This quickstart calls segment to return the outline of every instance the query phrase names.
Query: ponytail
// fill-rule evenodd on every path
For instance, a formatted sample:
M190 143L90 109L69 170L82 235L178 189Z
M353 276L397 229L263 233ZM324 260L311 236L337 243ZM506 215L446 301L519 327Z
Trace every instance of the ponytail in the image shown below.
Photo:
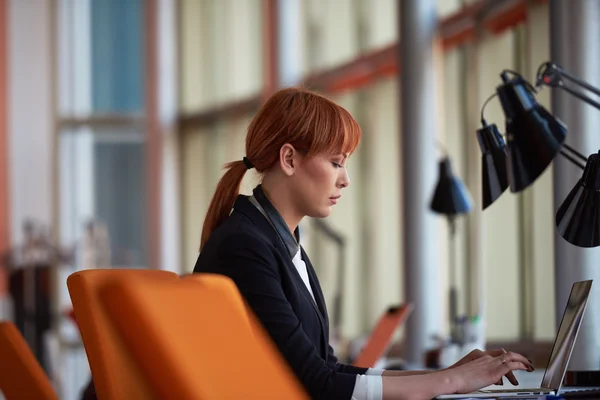
M247 167L243 161L235 161L224 165L227 170L217 185L215 193L211 201L206 215L201 234L200 252L211 234L229 215L236 199L239 194L240 185L247 169Z

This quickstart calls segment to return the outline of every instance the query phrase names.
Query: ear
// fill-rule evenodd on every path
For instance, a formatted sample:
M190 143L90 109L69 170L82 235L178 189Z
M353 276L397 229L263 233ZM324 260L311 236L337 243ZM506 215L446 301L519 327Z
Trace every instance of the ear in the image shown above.
M297 153L295 149L292 145L286 143L281 147L279 160L281 169L285 175L290 176L294 174L296 166L296 157Z

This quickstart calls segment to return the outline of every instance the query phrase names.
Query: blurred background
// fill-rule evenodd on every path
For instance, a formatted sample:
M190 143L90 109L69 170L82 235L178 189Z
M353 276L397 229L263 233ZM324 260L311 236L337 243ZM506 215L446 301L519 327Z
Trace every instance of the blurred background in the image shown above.
M302 224L303 243L319 275L331 313L336 296L341 296L337 328L339 352L352 352L390 306L411 302L415 307L407 325L398 331L389 356L401 358L403 337L411 335L411 321L428 326L423 351L445 341L451 331L448 290L455 287L458 317L470 324L474 347L501 346L547 356L573 279L600 277L597 249L563 249L554 227L556 168L573 168L557 159L532 186L519 193L506 193L483 212L481 197L481 153L476 135L482 105L501 82L499 73L511 68L533 82L538 65L552 57L551 1L501 0L424 0L435 13L431 51L426 82L413 82L410 87L428 92L428 109L415 110L422 119L431 119L427 156L408 166L404 145L422 134L402 123L409 91L401 91L403 58L420 49L403 50L401 0L0 0L0 280L0 318L18 322L63 399L75 399L89 378L89 369L77 328L69 316L71 307L65 280L74 271L92 268L154 268L189 273L197 259L203 217L226 162L244 157L246 127L265 99L281 86L302 85L325 94L349 110L363 128L363 140L349 162L350 186L331 216L322 223L306 219ZM565 58L581 77L598 86L600 1L575 0L555 2L579 12L561 26L572 27L558 39L575 53ZM436 186L438 162L448 156L455 176L463 181L473 202L470 211L450 221L428 209ZM580 352L595 370L600 368L600 298L596 292L590 301ZM587 155L597 150L598 111L575 106L570 110L589 123L571 136L580 136L578 149ZM418 280L419 288L406 298L409 284L411 251L427 255L428 264ZM406 222L407 201L419 208L432 229L414 231ZM504 130L504 116L497 98L486 107L486 119ZM418 189L430 193L425 205L408 185L416 179L423 179ZM260 179L250 171L242 184L248 194ZM550 109L550 89L536 96L539 102ZM567 186L575 184L581 172L574 171ZM570 256L581 268L572 276ZM566 271L559 282L556 271Z

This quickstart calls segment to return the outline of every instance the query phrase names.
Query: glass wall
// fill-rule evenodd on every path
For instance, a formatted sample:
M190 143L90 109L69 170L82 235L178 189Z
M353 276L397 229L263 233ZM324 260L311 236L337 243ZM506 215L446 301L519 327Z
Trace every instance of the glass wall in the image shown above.
M110 238L111 266L147 267L146 248L145 134L143 126L145 108L144 27L144 2L140 0L123 2L118 0L62 0L57 3L59 24L57 51L59 81L57 94L59 106L58 123L61 128L59 135L60 182L63 189L60 194L61 239L67 243L80 241L85 224L93 220L105 226Z

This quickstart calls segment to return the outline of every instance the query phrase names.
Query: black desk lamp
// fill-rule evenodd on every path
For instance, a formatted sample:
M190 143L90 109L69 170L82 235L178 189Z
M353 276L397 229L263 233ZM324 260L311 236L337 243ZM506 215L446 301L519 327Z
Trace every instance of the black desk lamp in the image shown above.
M506 167L506 148L505 143L495 124L488 125L482 117L483 128L477 130L477 136L482 154L482 193L483 209L485 209L495 201L505 191L508 186L508 181Z
M497 189L510 185L512 192L518 192L526 188L538 178L558 153L562 155L584 171L583 176L558 209L556 216L556 226L562 237L574 245L581 247L595 247L600 245L600 154L594 154L587 158L563 142L566 136L566 126L543 107L537 103L533 94L538 91L519 74L513 71L506 70L501 73L503 84L497 87L495 94L487 100L482 109L482 128L477 132L483 154L491 148L498 154L506 150L506 161L504 171L500 162L493 164L500 171L493 174L487 174L484 166L484 193L488 190L496 196L484 197L484 209L500 196L503 190ZM562 89L600 110L600 104L581 92L568 85L565 80L600 96L600 90L581 80L567 73L555 64L547 62L542 64L538 70L536 80L537 87L548 86ZM506 147L494 125L488 126L483 116L483 109L489 100L498 94L506 119ZM486 181L486 175L498 176L498 182L495 186ZM587 162L585 166L576 159ZM483 136L486 146L481 145Z
M458 177L454 175L449 158L446 155L443 160L439 162L439 177L430 206L431 210L439 214L445 215L448 219L450 227L450 278L451 282L449 296L450 318L453 342L460 341L460 334L458 331L458 304L456 284L457 280L456 273L455 235L456 229L455 219L457 215L464 214L470 212L472 208L472 199L467 189L463 183Z
M447 155L443 160L439 162L438 168L439 174L437 185L430 205L431 210L437 213L453 217L457 215L470 212L472 208L472 202L470 194L461 180L453 174L451 163Z

